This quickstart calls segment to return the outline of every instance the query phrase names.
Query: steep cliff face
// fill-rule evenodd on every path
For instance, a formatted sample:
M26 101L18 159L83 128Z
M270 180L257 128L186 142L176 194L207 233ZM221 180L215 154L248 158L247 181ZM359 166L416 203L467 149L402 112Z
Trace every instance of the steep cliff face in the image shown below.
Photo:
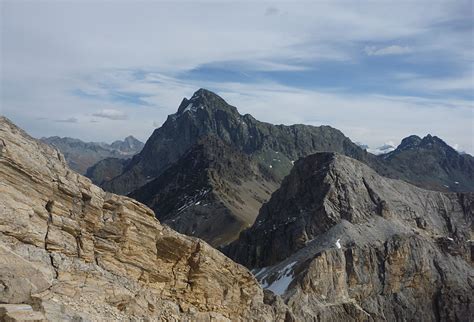
M230 257L252 269L264 287L281 296L298 319L306 320L423 320L451 320L468 321L470 313L474 310L472 291L474 272L472 265L472 220L474 209L474 193L444 193L424 190L403 182L382 177L360 162L337 154L319 153L298 161L291 173L263 207L253 227L243 232L238 240L224 250Z
M127 194L146 184L150 178L156 178L169 166L175 162L202 138L211 135L217 137L223 141L250 156L257 162L268 168L275 176L281 179L288 174L292 166L292 162L302 157L318 151L333 151L342 153L369 163L376 168L380 162L375 156L369 154L353 143L338 130L327 126L318 127L303 125L296 125L288 126L271 124L258 121L250 115L240 115L236 108L230 105L217 95L204 89L199 89L189 100L185 98L180 105L176 114L170 115L162 127L156 129L145 145L141 153L134 157L121 175L107 182L103 186L106 190L123 194Z
M193 236L197 236L217 247L235 240L243 229L251 226L263 202L267 201L273 191L277 188L279 180L273 177L272 173L255 162L247 155L218 138L211 136L202 139L182 157L162 174L147 184L130 194L131 197L150 206L155 212L158 219L178 231Z
M273 309L263 303L263 292L251 273L224 256L201 240L181 235L159 223L150 209L132 199L105 192L92 184L89 180L68 169L62 155L53 148L33 139L2 116L0 123L0 302L0 315L19 321L26 314L54 321L81 319L96 321L133 319L170 320L272 320L277 318Z

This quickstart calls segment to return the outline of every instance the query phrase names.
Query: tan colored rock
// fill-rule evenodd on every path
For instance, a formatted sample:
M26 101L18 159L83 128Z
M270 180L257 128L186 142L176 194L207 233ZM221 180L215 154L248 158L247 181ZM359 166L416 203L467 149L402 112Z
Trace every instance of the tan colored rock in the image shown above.
M28 305L24 305L22 304L18 305L14 304L0 304L0 320L5 322L22 321L39 322L43 322L47 321L45 317L41 312L33 311L32 307Z
M276 318L273 310L263 303L263 292L251 273L199 239L187 237L161 225L149 208L129 198L108 193L93 185L90 180L70 170L58 151L32 138L5 118L0 117L0 273L0 301L13 304L27 303L50 320L81 318L87 320L136 320L145 319L170 321L187 320L216 321L239 320L272 320Z
M319 153L298 161L291 173L260 212L256 225L241 234L240 240L229 247L229 254L255 270L256 276L268 290L280 295L297 321L471 321L474 310L474 274L472 245L474 208L474 193L445 193L421 189L405 182L382 177L365 165L353 159L333 153Z

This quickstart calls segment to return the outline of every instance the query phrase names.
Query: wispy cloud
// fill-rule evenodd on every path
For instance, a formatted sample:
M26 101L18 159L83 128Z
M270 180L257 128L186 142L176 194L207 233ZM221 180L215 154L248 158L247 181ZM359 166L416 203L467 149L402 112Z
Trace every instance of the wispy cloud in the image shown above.
M267 16L278 15L280 11L279 10L277 7L273 6L270 6L265 9L265 16Z
M471 95L474 88L474 74L470 73L459 77L420 77L422 76L407 78L406 80L402 85L405 87L434 92L464 91L470 92Z
M55 120L55 122L64 123L78 123L79 120L75 117L69 117L71 118L61 119Z
M389 45L391 46L381 47L377 48L376 46L366 46L364 49L365 53L369 56L377 56L394 55L398 55L407 54L413 52L412 48L408 47L409 46Z
M112 109L104 109L102 110L92 114L93 116L97 117L104 118L112 120L126 120L128 117L124 112Z

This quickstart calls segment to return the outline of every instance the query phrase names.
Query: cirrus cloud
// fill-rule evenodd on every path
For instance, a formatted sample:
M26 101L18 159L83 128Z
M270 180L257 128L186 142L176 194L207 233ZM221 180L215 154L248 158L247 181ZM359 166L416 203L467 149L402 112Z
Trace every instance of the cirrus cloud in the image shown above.
M92 114L93 116L97 117L104 118L112 120L124 120L128 119L128 116L123 112L118 110L110 109L104 109L102 110Z
M369 56L377 56L392 55L396 55L407 54L413 52L412 48L411 48L407 46L392 45L384 47L383 47L367 46L364 49L365 53Z
M75 117L69 117L71 118L61 119L55 120L55 122L66 123L78 123L79 120Z

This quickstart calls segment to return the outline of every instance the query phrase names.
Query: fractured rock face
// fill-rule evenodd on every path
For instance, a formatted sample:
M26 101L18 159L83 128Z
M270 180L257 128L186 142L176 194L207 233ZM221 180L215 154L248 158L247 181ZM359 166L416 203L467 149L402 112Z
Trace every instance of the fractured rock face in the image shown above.
M153 320L224 320L237 318L244 319L271 320L276 318L272 310L263 303L263 292L252 274L200 240L184 236L160 224L150 209L132 199L105 192L92 184L89 180L68 169L63 157L57 150L33 139L2 116L0 120L0 140L2 147L0 158L0 303L27 304L50 320L69 320L73 319L100 320L142 319L147 317Z
M299 320L377 320L452 320L467 321L473 309L472 289L474 273L472 266L472 220L474 209L474 193L444 193L424 190L401 181L381 177L365 165L355 160L334 153L319 153L298 161L291 173L263 207L253 227L243 232L239 239L224 250L230 257L254 270L255 274L265 288L282 297Z

